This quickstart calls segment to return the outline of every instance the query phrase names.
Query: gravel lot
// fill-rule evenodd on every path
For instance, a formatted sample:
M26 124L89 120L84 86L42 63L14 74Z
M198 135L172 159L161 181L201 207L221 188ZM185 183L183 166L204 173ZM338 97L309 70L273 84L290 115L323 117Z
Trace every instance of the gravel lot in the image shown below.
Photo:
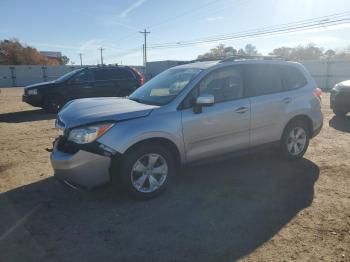
M275 152L269 151L218 163L186 168L177 176L172 187L161 196L150 201L134 201L107 185L88 192L78 192L65 188L53 178L49 160L49 153L44 150L50 147L53 139L57 134L53 127L55 117L21 102L22 88L1 89L0 98L0 261L203 261L350 261L350 116L343 119L335 117L329 108L329 96L324 94L323 109L325 116L324 127L320 135L313 140L304 159L298 162L290 163L280 159Z

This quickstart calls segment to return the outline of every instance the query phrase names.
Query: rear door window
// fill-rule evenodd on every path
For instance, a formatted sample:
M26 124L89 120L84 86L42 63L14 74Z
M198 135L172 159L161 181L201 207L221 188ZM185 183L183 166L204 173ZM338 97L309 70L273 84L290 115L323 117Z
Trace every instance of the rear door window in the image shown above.
M307 83L307 81L305 77L299 69L293 66L281 66L282 75L283 79L283 83L286 90L290 90L297 89L306 85Z
M246 72L247 96L259 96L263 95L272 94L284 91L281 75L281 71L279 65L259 64L251 64L245 66Z

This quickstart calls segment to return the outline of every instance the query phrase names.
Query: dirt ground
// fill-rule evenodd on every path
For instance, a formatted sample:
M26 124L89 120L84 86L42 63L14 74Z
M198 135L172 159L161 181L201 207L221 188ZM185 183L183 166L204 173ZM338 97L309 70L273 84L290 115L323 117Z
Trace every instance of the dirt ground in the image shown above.
M280 159L274 151L268 151L213 164L185 168L174 180L173 186L161 196L150 201L135 201L107 185L91 191L73 191L64 187L53 178L49 160L49 153L44 150L49 147L57 134L53 127L55 117L21 102L22 88L1 89L0 98L0 261L197 261L350 261L350 115L343 119L335 117L329 108L329 97L324 93L323 110L325 116L324 127L320 135L311 141L310 148L302 161L290 163Z

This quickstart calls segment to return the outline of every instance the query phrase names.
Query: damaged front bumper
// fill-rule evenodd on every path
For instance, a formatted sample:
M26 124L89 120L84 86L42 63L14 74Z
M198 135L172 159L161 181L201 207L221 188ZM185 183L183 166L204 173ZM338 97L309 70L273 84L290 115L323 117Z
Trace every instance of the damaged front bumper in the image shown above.
M54 176L65 183L76 187L89 189L106 183L110 181L110 174L109 172L111 163L112 153L107 151L97 143L87 146L80 146L66 141L64 137L61 137L54 142L54 146L51 155L51 163L54 170Z

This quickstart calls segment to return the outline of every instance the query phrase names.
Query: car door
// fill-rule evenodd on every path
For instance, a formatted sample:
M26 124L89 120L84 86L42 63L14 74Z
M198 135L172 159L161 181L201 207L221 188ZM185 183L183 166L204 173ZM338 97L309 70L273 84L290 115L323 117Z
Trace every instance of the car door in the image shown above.
M277 64L249 64L245 65L246 87L246 95L250 97L251 111L251 125L250 134L252 147L280 140L287 119L290 111L292 111L294 100L293 91L284 91L281 66Z
M190 161L213 156L223 154L241 149L245 149L249 147L250 106L249 99L243 97L243 83L242 70L241 66L231 66L215 70L202 79L185 100L183 104L182 115L182 121L183 135L187 160ZM193 109L193 101L197 96L212 94L215 100L214 105L209 107L203 107L200 113L196 113Z
M118 94L118 88L117 77L115 74L115 70L112 68L104 67L100 67L102 68L98 68L94 69L94 75L95 79L94 88L94 96L97 97L106 97L117 96Z
M69 100L81 98L84 98L91 97L93 93L93 77L90 70L88 69L84 69L84 70L80 72L75 75L67 82L66 91L67 95L69 98Z

